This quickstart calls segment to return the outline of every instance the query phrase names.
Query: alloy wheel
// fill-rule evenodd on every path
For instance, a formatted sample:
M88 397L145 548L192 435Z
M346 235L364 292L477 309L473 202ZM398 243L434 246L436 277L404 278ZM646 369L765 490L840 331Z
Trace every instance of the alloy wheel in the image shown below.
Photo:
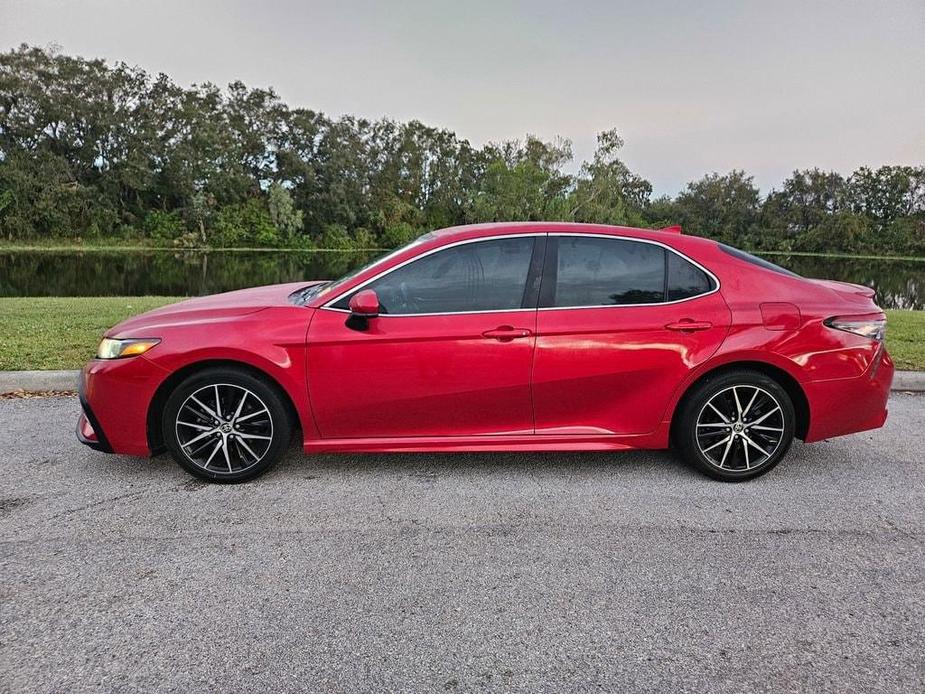
M728 471L745 471L755 469L765 464L776 452L785 436L785 422L783 409L777 398L765 389L757 386L744 384L728 387L714 394L701 409L696 421L696 441L701 454L714 467Z
M262 399L251 390L239 385L221 383L204 386L190 394L179 408L175 424L177 440L184 456L197 466L214 474L227 474L238 473L253 467L267 455L273 439L273 420L269 409Z

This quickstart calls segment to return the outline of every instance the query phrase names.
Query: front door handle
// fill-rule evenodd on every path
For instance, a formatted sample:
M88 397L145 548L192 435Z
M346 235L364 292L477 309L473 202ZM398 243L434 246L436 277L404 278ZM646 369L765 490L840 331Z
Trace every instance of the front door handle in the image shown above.
M517 339L527 337L531 335L531 331L524 328L519 328L508 325L504 325L492 330L486 331L482 333L483 337L491 339L495 339L502 342L508 342Z
M669 330L684 332L692 332L706 330L712 328L712 323L708 321L697 321L690 319L682 319L682 320L665 325L665 328Z

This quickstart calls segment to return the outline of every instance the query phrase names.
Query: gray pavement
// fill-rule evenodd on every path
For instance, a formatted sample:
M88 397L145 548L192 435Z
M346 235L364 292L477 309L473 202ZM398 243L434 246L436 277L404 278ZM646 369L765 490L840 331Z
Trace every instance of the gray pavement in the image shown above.
M507 691L914 692L925 688L925 396L895 394L887 428L809 446L796 444L789 458L764 479L729 486L697 476L668 453L574 454L343 455L306 459L295 449L280 466L256 483L215 487L194 481L163 456L150 461L98 454L75 441L76 399L0 400L0 692L138 691Z

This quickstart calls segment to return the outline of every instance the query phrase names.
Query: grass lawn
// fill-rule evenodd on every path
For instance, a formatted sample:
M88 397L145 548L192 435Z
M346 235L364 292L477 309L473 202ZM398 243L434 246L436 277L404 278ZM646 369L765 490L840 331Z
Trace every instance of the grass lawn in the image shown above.
M103 332L125 318L162 305L180 300L180 297L112 297L28 298L0 298L0 370L61 369L77 369L92 357ZM925 370L925 311L906 311L888 310L887 346L899 369Z
M115 324L128 317L180 299L168 297L27 297L23 298L0 298L0 370L77 369L93 356L102 334Z

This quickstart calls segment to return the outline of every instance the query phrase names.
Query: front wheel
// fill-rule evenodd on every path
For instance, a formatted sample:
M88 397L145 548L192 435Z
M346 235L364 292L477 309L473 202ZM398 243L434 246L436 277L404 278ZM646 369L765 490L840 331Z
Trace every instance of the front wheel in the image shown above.
M163 439L176 462L192 475L215 482L240 482L255 478L265 472L281 458L290 440L291 428L284 403L276 390L262 380L244 371L228 368L213 368L194 374L181 383L168 398L162 418Z
M765 474L780 462L791 446L795 428L794 407L786 391L774 380L759 372L741 369L708 378L696 386L684 402L675 432L675 440L680 453L687 462L710 477L728 482L743 481Z

